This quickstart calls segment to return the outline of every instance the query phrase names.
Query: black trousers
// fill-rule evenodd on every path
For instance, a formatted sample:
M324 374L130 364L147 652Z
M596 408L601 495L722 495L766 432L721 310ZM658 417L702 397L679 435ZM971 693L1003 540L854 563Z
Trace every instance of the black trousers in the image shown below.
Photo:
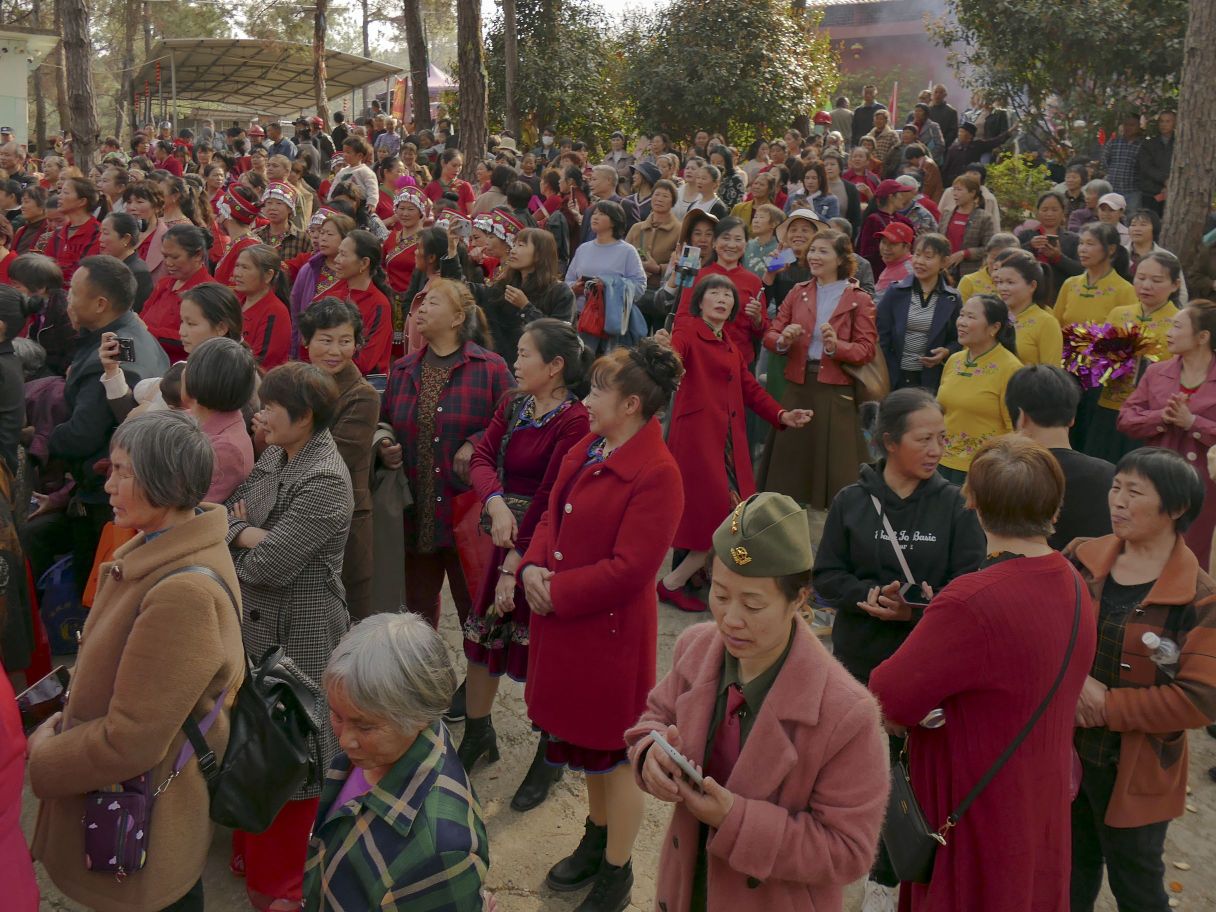
M204 902L203 883L201 877L196 883L183 897L161 910L161 912L204 912Z
M22 544L36 582L53 563L57 556L70 552L73 556L74 580L78 594L83 594L94 560L98 543L105 524L113 520L113 512L108 503L84 504L84 516L70 516L68 512L57 512L37 517L29 521L21 531Z
M1103 822L1114 787L1118 766L1097 766L1083 762L1083 776L1080 791L1071 809L1072 839L1071 912L1092 912L1101 887L1104 865L1119 912L1168 912L1168 898L1163 882L1165 870L1163 854L1168 821L1131 828L1111 828Z
M884 844L880 837L876 858L870 873L869 879L881 885L889 887L897 887L899 882ZM906 742L906 738L892 735L888 735L889 760L892 766L898 761Z

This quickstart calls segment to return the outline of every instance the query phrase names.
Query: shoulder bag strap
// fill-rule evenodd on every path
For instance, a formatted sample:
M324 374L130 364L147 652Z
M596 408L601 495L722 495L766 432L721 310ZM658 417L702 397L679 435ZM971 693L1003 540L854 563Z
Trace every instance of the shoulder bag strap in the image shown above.
M214 705L200 723L188 715L181 726L188 742L182 746L169 778L157 788L155 794L159 795L179 774L191 757L197 753L200 770L209 784L219 772L215 754L206 741L204 737L222 710L228 691L226 687L218 696ZM219 585L235 610L237 601L226 581L211 568L201 565L190 565L171 571L158 582L180 575L190 573L205 576Z
M871 494L871 500L879 516L906 580L906 581L914 586L918 584L911 572L902 548L899 544L892 526L888 517L883 510L881 503L877 496Z
M1073 624L1070 637L1061 667L1048 693L1021 731L987 772L949 816L939 833L943 838L948 830L955 826L972 803L1006 763L1030 732L1046 710L1050 702L1057 692L1067 672L1074 649L1078 633L1081 613L1081 586L1080 577L1074 569L1074 583L1076 595Z
M496 461L496 467L500 485L505 485L505 458L508 446L517 426L519 417L527 399L526 395L519 395L508 405L506 417L506 427L499 445Z

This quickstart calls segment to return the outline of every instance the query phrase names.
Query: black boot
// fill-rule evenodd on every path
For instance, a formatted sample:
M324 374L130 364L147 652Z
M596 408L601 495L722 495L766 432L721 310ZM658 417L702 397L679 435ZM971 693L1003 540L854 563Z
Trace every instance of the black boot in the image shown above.
M466 682L462 681L454 694L448 711L444 713L443 719L447 724L452 724L464 721L467 715L466 706Z
M492 724L491 715L479 718L467 718L462 739L458 749L458 756L467 773L471 773L478 760L485 754L489 762L499 761L499 752L496 739L496 733Z
M585 824L585 833L578 846L572 854L559 862L551 868L546 879L546 884L552 889L559 892L570 892L580 889L594 880L604 864L603 858L607 840L607 826L596 826L589 817Z
M546 763L545 758L548 736L542 733L533 762L511 801L511 808L518 812L526 812L533 809L543 803L549 793L551 786L561 779L564 771L562 767L553 767Z
M631 902L631 891L634 879L630 860L622 866L614 866L605 861L601 867L591 891L581 904L576 908L575 912L623 912Z

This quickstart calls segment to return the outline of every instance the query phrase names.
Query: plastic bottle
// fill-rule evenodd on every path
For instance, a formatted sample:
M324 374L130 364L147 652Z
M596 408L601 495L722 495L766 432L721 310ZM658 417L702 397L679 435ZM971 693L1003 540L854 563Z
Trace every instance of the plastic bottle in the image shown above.
M1161 637L1152 631L1143 633L1141 641L1150 652L1150 659L1160 667L1174 666L1178 663L1180 652L1178 645L1170 639Z

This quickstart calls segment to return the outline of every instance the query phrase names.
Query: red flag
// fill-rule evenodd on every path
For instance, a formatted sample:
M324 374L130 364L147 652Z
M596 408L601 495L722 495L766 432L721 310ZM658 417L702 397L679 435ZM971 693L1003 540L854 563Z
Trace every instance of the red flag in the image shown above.
M899 82L895 80L892 90L888 107L889 113L889 118L888 122L893 128L897 117L898 100Z

